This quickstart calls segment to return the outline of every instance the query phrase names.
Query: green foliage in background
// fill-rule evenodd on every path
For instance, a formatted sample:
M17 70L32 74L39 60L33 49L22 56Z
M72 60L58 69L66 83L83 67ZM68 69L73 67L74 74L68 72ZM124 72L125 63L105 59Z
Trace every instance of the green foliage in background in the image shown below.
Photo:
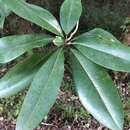
M17 95L11 97L0 99L0 116L6 118L10 120L14 119L15 120L16 119L18 115L23 101L25 96L25 92L21 92L23 93L20 93Z
M121 101L116 87L112 80L108 74L105 68L117 71L126 72L130 72L130 48L124 45L111 34L108 32L100 28L96 28L88 32L78 35L80 36L75 37L76 31L77 33L80 18L82 11L82 5L81 0L65 0L61 7L60 12L60 25L54 16L50 12L45 9L35 5L28 3L24 1L14 0L5 0L1 2L8 7L12 11L19 16L49 31L51 35L45 34L30 34L10 36L4 37L0 39L0 63L4 64L9 62L15 59L26 52L30 52L33 48L42 47L54 42L55 48L51 52L31 55L11 69L9 71L4 77L0 79L0 96L1 98L13 95L24 89L29 86L29 89L23 103L18 119L17 118L16 130L32 130L37 127L40 122L44 119L55 102L57 96L63 79L64 73L64 62L66 59L69 63L75 84L75 89L83 106L101 123L107 127L113 130L123 130L124 118L123 110ZM63 56L67 53L67 56Z

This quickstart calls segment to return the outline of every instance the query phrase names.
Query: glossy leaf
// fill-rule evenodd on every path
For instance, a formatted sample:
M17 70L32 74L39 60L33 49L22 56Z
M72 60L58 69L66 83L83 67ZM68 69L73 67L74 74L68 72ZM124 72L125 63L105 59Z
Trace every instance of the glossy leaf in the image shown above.
M73 54L71 57L72 66L73 74L76 86L77 91L80 99L85 108L100 122L109 128L113 130L123 130L123 121L124 123L123 115L123 111L120 99L116 88L114 84L111 79L105 71L104 69L92 62L84 56L79 52L75 50L72 50Z
M0 0L0 29L3 29L4 21L5 21L5 17L9 15L10 11L4 3L2 3L2 0Z
M43 46L49 43L53 40L53 38L47 35L37 34L33 34L29 35L25 35L13 36L9 36L2 38L0 38L0 63L5 63L10 61L16 58L24 53L25 53L25 52L37 47Z
M6 75L0 79L0 98L7 97L15 94L29 86L34 76L37 71L46 60L48 56L48 54L33 54L33 55L23 61L19 63L11 69L10 70L10 71L6 73L8 74L4 74Z
M4 13L5 16L9 15L10 11L8 8L8 6L6 6L3 2L3 0L0 0L0 14L3 15Z
M3 29L5 18L5 16L0 16L0 29ZM1 15L1 14L0 13L0 15Z
M113 36L109 33L101 29L95 29L82 35L76 38L73 44L77 44L76 46L81 52L83 54L88 58L94 62L104 67L117 71L122 71L129 72L130 70L130 48L122 44Z
M80 16L81 16L82 10L81 0L65 0L61 7L60 13L60 17L61 25L63 29L66 34L69 34L79 20Z
M62 81L64 70L64 60L63 51L64 50L60 49L52 55L49 59L40 69L34 78L34 79L28 92L22 107L22 109L17 121L16 130L34 130L32 129L38 126L38 125L42 120L48 113L50 109L54 103L60 87Z
M0 29L3 29L5 18L9 15L11 11L8 9L7 5L4 4L3 1L4 0L0 0Z
M63 36L62 33L61 29L57 21L53 15L48 11L38 6L30 4L27 3L19 0L4 0L4 2L8 7L9 9L21 17L34 23L46 29L51 32L56 34L59 35Z

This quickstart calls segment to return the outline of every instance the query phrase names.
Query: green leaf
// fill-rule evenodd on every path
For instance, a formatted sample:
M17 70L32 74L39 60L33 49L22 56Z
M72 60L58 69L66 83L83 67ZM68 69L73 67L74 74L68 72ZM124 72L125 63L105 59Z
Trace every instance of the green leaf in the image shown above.
M57 21L53 15L48 11L38 6L30 4L27 3L19 0L6 0L2 1L8 6L8 8L16 14L23 18L32 22L46 29L51 32L61 36L63 36L61 29Z
M6 73L8 74L4 74L6 75L0 79L0 98L7 97L15 94L29 86L36 72L46 60L48 56L48 54L33 54L33 55L29 57L23 61L19 63L11 69L10 70L10 71Z
M81 52L83 54L88 58L94 62L104 67L117 71L122 71L129 72L130 70L130 48L122 44L113 36L109 33L101 29L99 29L97 28L80 36L76 38L73 44L77 44L76 46Z
M82 12L82 7L81 0L65 0L62 6L61 5L60 16L61 25L63 29L66 34L69 34L79 20L80 17Z
M2 0L0 0L0 29L3 29L5 18L5 17L9 15L10 11L5 4L2 3Z
M54 44L59 47L60 46L64 44L64 41L62 37L56 36L56 37L53 41Z
M32 129L38 126L38 125L42 120L48 113L50 109L53 105L56 99L56 97L58 94L59 89L62 81L64 70L64 58L63 51L64 50L60 49L52 55L49 59L40 69L34 78L34 79L28 92L23 104L22 109L17 121L16 130L34 130Z
M5 18L5 16L0 16L0 29L3 29ZM1 14L0 13L0 15L1 15Z
M5 63L10 61L16 58L24 53L25 53L25 52L37 47L43 46L51 42L52 40L53 42L53 38L47 35L42 34L38 35L40 34L31 34L29 35L25 35L13 36L9 36L2 38L0 38L0 63Z
M0 29L3 29L5 18L6 17L10 14L11 11L8 9L8 5L7 7L3 2L3 0L0 0Z
M6 6L3 2L3 0L0 0L0 14L3 15L4 13L5 16L9 15L10 11L8 8L8 6Z
M84 56L79 52L75 50L71 50L73 54L71 57L71 63L72 61L71 67L72 65L73 74L76 86L77 91L80 99L85 108L100 122L109 128L113 130L123 130L123 122L124 122L122 105L116 88L113 82L105 70L96 64L92 62Z

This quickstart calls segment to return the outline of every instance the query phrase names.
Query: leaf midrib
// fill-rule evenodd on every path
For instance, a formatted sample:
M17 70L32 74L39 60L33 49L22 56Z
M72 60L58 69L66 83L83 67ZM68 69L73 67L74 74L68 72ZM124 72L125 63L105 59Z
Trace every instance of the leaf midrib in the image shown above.
M97 49L93 47L89 46L88 46L84 43L78 43L74 42L74 44L79 45L83 47L86 47L92 49L96 51L98 51L102 53L104 53L113 57L116 57L122 60L124 60L124 59L129 62L130 62L129 60L124 57L120 57L120 55L113 55L110 53L106 51L103 51L103 49Z
M60 54L61 50L60 50L57 55L56 58L56 59L52 67L52 69L46 83L44 86L44 87L47 86L48 82L49 81L52 74L56 65L58 58ZM38 99L38 100L36 104L33 108L34 108L29 117L28 119L29 121L32 115L33 112L34 114L35 108L36 108L38 104L40 99L41 99L41 97L40 95ZM40 94L41 96L42 95L43 91L41 91ZM27 122L26 123L27 125ZM25 126L26 126L26 125L25 124ZM23 126L23 128L24 128L24 127Z
M49 22L51 23L48 24L48 21L39 15L37 15L37 13L32 9L31 4L25 3L27 2L19 1L18 1L20 4L21 5L25 6L23 7L28 10L29 9L38 17L42 20L48 25L51 25L51 26L57 33L61 33L60 32L59 30L56 29L58 28L54 26L53 23ZM28 7L29 8L26 7L27 5ZM46 11L46 10L45 9L45 11ZM52 16L51 15L51 17L52 17ZM39 24L39 26L40 26L40 25ZM43 25L42 24L42 26L43 26ZM45 27L45 26L44 25L44 27ZM50 30L50 29L49 28L49 30Z
M27 51L37 47L39 47L43 45L46 45L47 43L42 43L41 45L37 44L36 46L35 44L33 45L34 47L30 47L30 44L27 45L27 43L30 43L30 42L26 42L21 45L19 44L17 46L7 46L10 47L11 50L7 52L7 54L6 55L8 55L10 52L12 52L12 51L15 52L15 49L17 51L17 49L21 48L22 47L23 50L21 51L21 53L19 53L19 55L17 55L17 57L26 52ZM3 60L6 61L6 59L5 56L3 56L3 54L0 52L1 55L0 55L0 60ZM38 43L38 42L42 42L43 41L44 42L45 39L44 40L43 39L41 39L31 42L31 43ZM51 40L51 38L48 39L46 38L46 40ZM8 50L5 47L4 50ZM29 46L27 47L27 46ZM49 42L48 42L49 43ZM27 49L26 49L27 48ZM4 51L3 51L4 52ZM9 59L10 59L10 58Z
M34 70L34 68L38 66L38 64L39 66L41 62L42 64L42 61L48 56L44 56L46 57L41 57L43 58L39 59L39 61L36 61L38 62L34 64L32 68L30 68L30 70ZM28 71L30 72L26 72L26 74L30 74L32 72ZM2 91L4 89L6 89L4 88L1 89L0 87L0 91ZM17 84L14 85L20 84L19 83L18 81ZM6 87L7 90L9 88L7 87ZM11 86L10 88L12 88ZM24 76L24 78L25 78L25 77ZM20 81L21 81L21 80L20 79Z
M12 49L11 51L14 49L16 49L20 47L24 47L32 45L35 45L35 43L38 43L43 41L44 42L44 41L47 42L47 40L49 41L54 38L44 38L46 39L42 38L44 39L40 38L32 41L27 41L22 43L18 42L21 43L16 45L11 46L13 45L8 45L4 48L5 50L9 48ZM48 43L43 43L43 44L47 44ZM39 46L39 44L36 45ZM0 49L4 49L2 48L0 48ZM33 44L30 44L31 43Z
M96 86L93 82L93 81L90 77L92 76L88 74L84 68L84 67L79 59L79 58L76 57L78 56L75 56L76 58L79 62L81 66L84 71L88 76L88 77L92 83L94 87L97 91L106 109L109 114L110 114L111 118L118 128L118 125L113 117L113 116L110 111L107 107L105 103L102 98L102 97L99 92L95 86ZM75 55L74 52L73 54Z
M71 14L72 13L69 13L67 21L67 33L69 28L70 28L69 25ZM68 12L72 12L73 6L73 2L75 1L71 0L71 5Z

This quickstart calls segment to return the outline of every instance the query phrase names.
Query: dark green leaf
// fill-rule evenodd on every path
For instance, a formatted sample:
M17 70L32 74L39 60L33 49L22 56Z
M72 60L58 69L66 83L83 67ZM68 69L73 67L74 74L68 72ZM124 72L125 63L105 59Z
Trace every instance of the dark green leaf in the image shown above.
M81 52L83 54L88 58L94 62L100 65L110 69L118 71L122 71L129 72L130 70L130 48L122 44L113 36L109 33L101 29L95 29L91 31L80 36L76 38L73 44L77 44L76 46Z
M61 5L60 16L61 25L63 29L66 34L69 34L79 20L80 16L81 16L82 10L81 0L65 0L62 6Z
M76 50L72 50L74 57L73 54L71 58L73 74L76 85L77 91L81 101L86 109L100 122L109 128L113 130L123 130L123 124L124 120L123 117L123 111L121 102L116 88L114 84L109 76L105 71L104 69L92 62L77 51Z
M62 81L64 70L64 58L63 51L64 50L60 49L52 55L49 59L40 69L34 78L34 79L28 92L22 107L22 109L17 121L16 130L34 130L32 129L38 126L38 125L42 120L48 113L50 109L54 103L60 87Z
M11 36L5 37L0 39L0 63L5 63L10 61L16 58L24 53L25 53L25 52L37 47L43 46L51 42L52 42L53 38L47 35L37 34L30 34L32 35L27 35Z
M5 16L9 15L10 11L8 8L8 6L6 6L3 2L3 0L0 0L0 12L1 16L4 15Z
M19 0L4 0L3 2L7 5L9 9L21 17L30 21L50 31L51 32L61 36L63 36L62 33L61 29L57 21L53 15L48 11L38 6L30 4L27 3Z
M0 16L0 29L3 29L5 18L5 16Z
M0 0L0 29L3 29L4 21L5 21L5 17L9 15L10 11L5 4L2 3L2 0Z
M3 3L3 0L0 0L0 29L3 29L5 18L6 17L9 15L11 11L7 8L9 7Z
M6 73L4 77L0 79L0 98L1 98L13 95L25 88L29 86L36 72L40 67L46 60L47 54L33 54L33 55L23 61L19 63L11 69L10 70L10 71Z

